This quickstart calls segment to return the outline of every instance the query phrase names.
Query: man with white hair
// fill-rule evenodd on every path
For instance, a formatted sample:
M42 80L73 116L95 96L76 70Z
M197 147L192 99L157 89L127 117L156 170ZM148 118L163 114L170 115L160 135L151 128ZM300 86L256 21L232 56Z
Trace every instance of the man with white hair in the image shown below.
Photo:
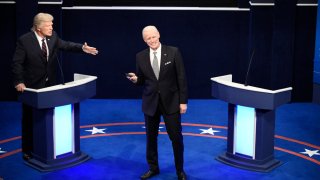
M142 97L142 111L144 112L147 140L147 150L146 154L149 170L141 176L141 179L148 179L160 173L158 159L157 139L161 115L163 117L166 127L167 132L172 143L174 155L176 171L179 180L183 180L187 179L183 166L184 162L183 154L184 150L181 121L181 114L186 113L187 107L187 84L184 66L181 54L177 47L162 45L159 40L161 35L155 26L146 26L142 32L143 40L150 47L136 54L136 73L128 73L127 79L138 85L144 85L144 89Z
M82 44L64 41L58 37L57 33L53 31L53 16L46 13L39 13L34 17L33 26L31 31L23 35L18 39L15 52L13 58L12 66L13 78L13 82L15 87L18 92L23 92L26 87L36 89L44 88L49 86L56 85L56 73L58 61L57 56L59 50L63 50L77 52L84 52L90 54L95 55L99 52L96 48L88 46L87 43ZM32 121L32 109L30 106L23 104L22 109L22 150L24 159L30 159L33 146L32 133L33 122Z

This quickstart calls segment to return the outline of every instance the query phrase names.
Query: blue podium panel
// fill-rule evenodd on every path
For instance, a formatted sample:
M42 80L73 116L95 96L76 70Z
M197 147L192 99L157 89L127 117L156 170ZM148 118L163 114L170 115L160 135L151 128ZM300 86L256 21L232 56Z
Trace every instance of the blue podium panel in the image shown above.
M56 159L58 156L69 153L73 153L75 152L74 145L75 144L74 139L74 122L73 105L66 105L62 106L54 107L54 111L53 124L54 122L53 129L54 136L53 134L54 140L54 158Z
M274 140L275 118L275 109L279 106L290 101L291 93L292 88L286 88L278 90L270 90L249 86L245 86L241 84L232 82L232 75L226 75L212 78L212 96L225 101L229 103L228 108L228 133L227 152L217 157L217 160L229 165L249 170L265 172L270 171L282 163L274 158Z
M237 105L235 109L235 113L234 130L234 154L239 154L247 156L253 158L251 159L255 159L255 148L256 142L255 144L256 136L255 138L256 124L256 120L255 109L253 108Z
M88 160L90 157L80 151L79 108L79 102L95 95L96 91L96 78L98 77L78 74L74 74L74 81L61 85L53 86L41 89L30 89L26 88L24 92L19 96L19 100L23 103L32 107L33 135L33 149L31 153L32 157L25 161L26 164L40 171L51 171L68 167L73 166Z

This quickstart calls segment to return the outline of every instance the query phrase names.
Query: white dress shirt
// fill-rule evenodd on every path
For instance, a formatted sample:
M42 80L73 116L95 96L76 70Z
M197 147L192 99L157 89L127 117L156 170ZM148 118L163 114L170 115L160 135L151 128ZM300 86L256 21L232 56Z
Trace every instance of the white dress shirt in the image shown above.
M36 32L34 32L36 36L40 46L40 49L42 49L42 40L43 38L39 36ZM49 53L49 52L47 40L48 39L44 38L46 40L44 40L46 44L47 52L47 59L48 61Z
M150 48L150 55L149 53L151 65L153 64L154 54L154 52L157 52L156 55L156 56L158 60L158 66L160 71L161 57L161 43L159 47L156 51L155 51L154 50Z

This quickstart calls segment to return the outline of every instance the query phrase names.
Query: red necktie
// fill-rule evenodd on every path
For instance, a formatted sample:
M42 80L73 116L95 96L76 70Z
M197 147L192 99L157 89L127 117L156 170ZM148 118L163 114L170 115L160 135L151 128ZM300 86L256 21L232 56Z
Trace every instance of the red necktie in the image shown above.
M47 58L47 47L45 41L45 39L42 39L42 53L45 58L46 60Z

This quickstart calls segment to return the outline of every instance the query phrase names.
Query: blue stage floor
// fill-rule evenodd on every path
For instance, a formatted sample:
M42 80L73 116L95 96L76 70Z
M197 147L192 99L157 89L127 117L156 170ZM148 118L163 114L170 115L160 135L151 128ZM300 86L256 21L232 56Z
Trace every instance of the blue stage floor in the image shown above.
M141 100L102 100L92 99L81 103L80 127L81 133L81 150L91 156L90 160L74 167L52 172L39 172L24 164L21 156L21 104L16 102L0 102L0 179L17 180L59 179L68 180L109 180L138 179L141 174L148 169L145 158L145 133L143 115L141 111ZM183 131L185 147L185 170L190 180L233 179L277 179L281 180L288 179L292 180L299 179L303 180L320 179L320 105L309 103L294 103L281 106L276 113L275 158L283 162L281 166L268 173L253 172L236 168L221 163L214 158L226 151L227 125L227 103L217 100L190 100L187 114L183 115ZM171 143L162 124L160 129L159 142L159 160L161 173L152 179L159 180L167 180L176 179ZM92 128L100 129L102 133L92 134ZM212 128L212 134L203 133Z

